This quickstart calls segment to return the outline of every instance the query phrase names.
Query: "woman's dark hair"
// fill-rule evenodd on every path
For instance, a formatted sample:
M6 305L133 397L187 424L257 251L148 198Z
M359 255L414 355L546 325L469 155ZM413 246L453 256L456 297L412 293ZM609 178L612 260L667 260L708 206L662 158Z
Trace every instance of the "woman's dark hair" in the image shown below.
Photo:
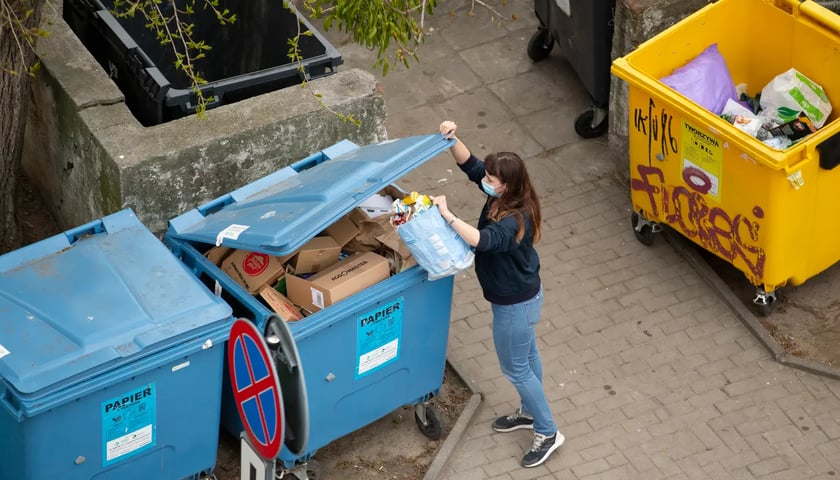
M533 243L539 242L541 235L541 212L539 200L530 180L525 164L517 154L509 152L490 153L485 159L485 172L499 179L506 187L495 208L491 209L490 218L494 221L509 215L515 215L518 226L516 238L517 242L521 241L525 233L525 225L522 217L523 213L528 215L533 226Z

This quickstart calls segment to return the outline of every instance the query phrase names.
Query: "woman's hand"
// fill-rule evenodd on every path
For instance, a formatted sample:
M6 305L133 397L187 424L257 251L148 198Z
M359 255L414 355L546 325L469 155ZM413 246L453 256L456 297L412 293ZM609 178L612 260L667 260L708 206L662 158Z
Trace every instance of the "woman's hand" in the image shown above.
M440 132L445 138L449 139L454 138L456 129L457 129L457 125L454 122L446 120L448 121L443 121L440 125Z
M433 202L438 208L442 217L453 230L470 246L475 247L478 243L480 239L480 234L479 230L463 221L458 219L448 208L445 195L431 197Z
M434 205L438 206L439 212L440 210L441 215L447 222L451 220L452 215L448 208L445 195L435 196L431 197L432 201L433 201Z

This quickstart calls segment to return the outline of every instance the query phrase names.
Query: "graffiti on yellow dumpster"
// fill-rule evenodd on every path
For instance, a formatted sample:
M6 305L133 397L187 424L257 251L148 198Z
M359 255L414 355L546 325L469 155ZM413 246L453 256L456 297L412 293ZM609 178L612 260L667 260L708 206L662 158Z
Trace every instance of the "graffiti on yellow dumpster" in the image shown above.
M657 112L657 108L653 99L649 98L647 109L641 108L635 108L633 116L633 125L637 132L645 136L647 140L648 165L652 165L652 159L655 158L662 161L666 160L670 154L677 154L679 146L677 138L673 135L672 131L673 115L669 114L664 107Z
M741 262L757 280L762 278L765 264L765 251L759 245L760 224L765 214L760 206L754 206L751 214L731 213L719 206L710 207L702 193L682 185L666 185L664 172L656 166L638 164L635 172L631 172L631 189L644 197L646 194L650 207L646 217L656 220L664 221L709 251L716 253L738 266L737 262Z

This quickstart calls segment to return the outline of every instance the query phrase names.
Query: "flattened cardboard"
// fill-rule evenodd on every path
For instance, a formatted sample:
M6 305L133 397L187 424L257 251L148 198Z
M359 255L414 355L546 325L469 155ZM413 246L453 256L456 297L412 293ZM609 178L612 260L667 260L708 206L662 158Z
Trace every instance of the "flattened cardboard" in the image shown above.
M359 230L355 223L350 218L349 214L341 218L330 226L325 229L325 232L337 242L342 248L346 245L359 234Z
M315 237L301 247L296 253L295 257L291 260L290 265L294 270L296 274L311 273L318 272L327 267L337 262L341 251L341 247L331 236Z
M377 238L377 236L388 234L390 232L396 233L395 229L390 222L390 216L386 215L370 219L360 219L357 225L359 232L355 239L355 243L372 247L375 249L380 247L381 243Z
M286 297L279 292L274 288L270 286L264 286L259 292L259 296L265 300L274 312L278 314L284 321L291 322L299 320L304 317L294 304Z
M226 257L221 266L223 271L252 294L256 294L265 284L272 284L285 274L285 267L284 263L287 257L278 257L256 252L251 252L244 250L235 250Z
M316 312L356 293L389 277L390 273L389 263L387 259L374 253L367 252L352 255L340 261L328 268L306 279L293 275L287 276L286 280L288 297L294 304L312 312Z

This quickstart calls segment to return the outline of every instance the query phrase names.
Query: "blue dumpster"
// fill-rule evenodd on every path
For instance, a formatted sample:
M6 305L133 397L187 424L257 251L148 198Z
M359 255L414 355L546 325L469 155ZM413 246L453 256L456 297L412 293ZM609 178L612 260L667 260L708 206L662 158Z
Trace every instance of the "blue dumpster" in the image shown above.
M405 405L414 405L417 424L426 436L440 435L440 418L427 400L438 394L443 381L453 285L452 277L429 282L425 271L416 266L390 276L376 284L300 320L286 323L202 254L217 245L277 256L289 255L361 203L450 146L452 142L437 134L399 139L361 147L345 140L171 220L165 241L182 261L233 307L235 316L252 320L267 337L287 328L292 338L291 351L275 362L284 401L286 437L278 457L287 469L305 463L321 447L376 420ZM238 437L243 428L234 404L228 381L224 384L222 420L225 430ZM373 363L365 363L373 349L383 354Z
M204 288L158 239L142 225L128 209L6 254L0 257L0 479L20 480L157 479L165 480L198 479L211 474L215 464L219 429L223 347L232 323L231 308Z

